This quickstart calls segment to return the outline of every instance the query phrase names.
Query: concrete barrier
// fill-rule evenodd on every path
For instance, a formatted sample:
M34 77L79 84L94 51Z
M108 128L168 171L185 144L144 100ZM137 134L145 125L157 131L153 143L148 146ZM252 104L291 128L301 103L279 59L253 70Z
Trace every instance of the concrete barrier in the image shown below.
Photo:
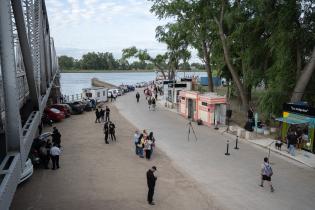
M265 135L270 135L270 131L267 129L265 129L263 133Z
M242 128L238 128L237 131L237 136L241 137L242 139L244 136L245 130Z
M245 131L245 139L248 140L252 139L253 135L253 132L247 131Z

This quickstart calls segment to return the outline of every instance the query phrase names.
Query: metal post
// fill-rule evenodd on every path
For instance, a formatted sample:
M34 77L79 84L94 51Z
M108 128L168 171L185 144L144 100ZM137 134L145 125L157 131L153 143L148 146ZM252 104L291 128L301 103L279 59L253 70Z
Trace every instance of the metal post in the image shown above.
M239 149L238 144L238 136L236 136L236 143L234 149L238 150Z
M230 155L229 150L229 140L227 140L226 152L225 155L228 156Z

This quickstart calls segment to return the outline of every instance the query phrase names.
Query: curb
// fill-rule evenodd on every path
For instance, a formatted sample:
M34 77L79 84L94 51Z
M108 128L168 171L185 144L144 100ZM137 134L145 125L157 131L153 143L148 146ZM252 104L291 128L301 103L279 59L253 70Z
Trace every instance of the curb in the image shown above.
M270 147L270 152L271 151L282 156L290 159L305 165L313 169L315 169L315 166L312 165L304 162L288 154L284 153L281 152L275 149ZM239 140L248 142L248 143L256 145L260 147L268 150L269 148L268 146L265 146L244 138L240 138L239 136ZM221 135L225 135L231 137L231 138L235 138L236 137L235 135L230 133L225 133L224 130L222 134L219 129L217 132L217 133L221 133ZM166 110L175 113L179 114L175 111L177 110L168 109L170 108L165 108L161 102L159 104Z
M313 169L315 169L315 166L312 165L302 161L303 160L300 160L288 154L284 153L281 152L273 148L270 148L270 152L271 151L275 153L288 158L295 161L303 164ZM269 149L269 147L268 146L264 146L259 144L255 142L250 142L250 140L245 140L253 144L260 146L262 148Z

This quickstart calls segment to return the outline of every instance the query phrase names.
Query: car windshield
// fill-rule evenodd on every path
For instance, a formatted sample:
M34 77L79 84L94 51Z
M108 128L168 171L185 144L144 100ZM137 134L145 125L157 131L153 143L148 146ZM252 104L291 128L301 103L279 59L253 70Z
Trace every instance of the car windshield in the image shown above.
M55 113L60 113L60 111L58 109L52 108L50 110Z

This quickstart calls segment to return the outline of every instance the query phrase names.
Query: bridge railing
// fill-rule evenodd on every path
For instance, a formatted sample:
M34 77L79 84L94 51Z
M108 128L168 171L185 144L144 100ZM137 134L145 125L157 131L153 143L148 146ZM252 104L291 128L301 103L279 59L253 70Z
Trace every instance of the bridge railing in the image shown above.
M59 83L57 74L59 73L58 62L53 39L50 36L50 31L48 18L46 9L45 0L1 0L0 5L0 81L0 177L0 209L8 210L26 161L34 138L37 132L38 126L41 121L42 113L45 107L51 91L54 82Z

